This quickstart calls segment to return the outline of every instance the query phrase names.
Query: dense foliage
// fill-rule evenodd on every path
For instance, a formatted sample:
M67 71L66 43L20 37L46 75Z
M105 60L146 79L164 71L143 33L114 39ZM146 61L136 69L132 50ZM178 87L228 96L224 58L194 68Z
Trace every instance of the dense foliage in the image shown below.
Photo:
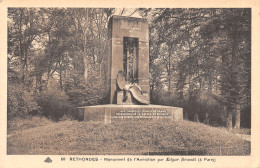
M251 9L176 9L161 8L157 9L134 9L133 13L137 13L148 20L150 37L150 77L151 103L183 107L185 116L188 119L213 124L225 124L229 127L240 128L240 117L242 126L250 127L251 87ZM29 115L43 115L56 120L73 112L76 106L100 104L104 102L104 93L106 82L105 58L108 54L107 24L110 17L114 14L124 15L127 9L122 10L107 8L102 9L94 8L8 8L8 120L17 117L25 117Z
M76 106L99 104L103 102L103 94L105 86L104 82L105 78L104 72L105 72L103 60L107 53L107 23L109 18L115 9L75 9L53 8L9 8L8 11L8 105L8 119L14 119L15 116L22 116L26 117L31 111L37 111L31 114L40 114L55 120L59 119L65 114L70 114Z
M205 9L140 9L143 16L149 20L150 26L150 50L151 94L153 103L160 104L165 101L167 105L175 105L183 107L185 116L190 119L215 124L220 124L226 122L228 127L234 126L236 128L240 128L240 116L243 116L243 122L250 126L251 74L251 9ZM166 97L170 97L170 102L164 99ZM158 95L165 94L159 100Z

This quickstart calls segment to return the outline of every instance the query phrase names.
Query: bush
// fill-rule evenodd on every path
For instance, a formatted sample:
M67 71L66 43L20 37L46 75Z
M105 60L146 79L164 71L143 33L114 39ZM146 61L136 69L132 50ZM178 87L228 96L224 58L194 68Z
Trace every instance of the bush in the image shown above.
M225 123L221 117L221 116L223 112L221 102L217 96L212 93L206 91L202 92L195 91L190 93L191 94L185 98L187 99L180 100L182 99L176 97L176 95L170 93L170 92L157 90L152 93L151 97L151 102L152 104L156 104L170 106L181 107L183 108L184 118L185 119L193 121L199 121L204 123L207 124L218 126L223 126Z
M182 107L182 106L179 100L177 99L175 95L167 91L154 90L150 98L151 104L155 104L162 105L171 106Z
M77 77L76 76L74 81L67 82L65 85L65 90L71 101L77 106L83 106L92 105L103 104L106 102L105 95L106 97L105 90L105 82L104 77L100 76L97 72L93 72L91 73L90 73L87 80L82 80L82 78Z
M37 96L37 100L38 104L41 108L44 116L56 121L63 117L64 115L71 116L71 113L74 107L72 105L68 100L68 96L65 94L66 93L55 88L51 88L42 92Z
M212 93L211 92L203 91L202 92L198 92L191 96L184 106L184 110L188 112L190 118L192 121L197 113L199 121L202 122L206 123L206 124L222 126L224 125L224 120L223 122L220 116L221 116L223 112L220 110L222 110L221 107L222 107L218 97Z
M32 91L27 91L26 87L22 84L18 84L8 83L8 94L7 92L8 97L7 106L8 120L17 118L17 117L21 118L25 118L30 114L36 114L40 113L40 109L36 102Z

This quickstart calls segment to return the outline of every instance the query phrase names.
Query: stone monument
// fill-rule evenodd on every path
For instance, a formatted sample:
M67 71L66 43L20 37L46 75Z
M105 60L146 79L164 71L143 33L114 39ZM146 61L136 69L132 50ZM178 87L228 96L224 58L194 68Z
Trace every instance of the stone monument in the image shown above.
M122 97L123 91L118 91L117 78L121 71L125 79L131 84L135 83L142 88L142 92L147 98L148 102L150 98L149 93L149 41L148 24L145 19L129 17L117 16L113 16L110 20L108 24L109 44L109 56L107 60L107 94L109 98L109 104L132 104L130 99L124 102L122 101L123 95Z
M125 119L160 119L183 120L183 112L182 108L157 105L150 105L149 78L149 39L148 24L146 20L141 18L118 16L112 16L108 24L109 48L108 56L105 60L107 69L106 92L107 105L88 106L80 107L78 109L78 116L80 120L91 121L104 121L105 123L109 123L113 121Z

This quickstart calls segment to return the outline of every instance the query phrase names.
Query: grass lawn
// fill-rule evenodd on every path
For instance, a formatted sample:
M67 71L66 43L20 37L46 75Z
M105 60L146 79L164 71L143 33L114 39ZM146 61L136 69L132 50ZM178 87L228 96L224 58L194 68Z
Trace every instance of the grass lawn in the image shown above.
M241 139L233 133L223 129L208 126L201 123L186 121L179 122L167 121L132 121L130 120L117 123L107 124L95 122L64 121L56 122L48 122L44 125L39 124L35 127L31 126L24 127L23 129L15 129L15 126L10 126L8 131L7 154L14 154L39 155L37 154L68 155L107 154L143 154L186 155L250 155L250 143Z

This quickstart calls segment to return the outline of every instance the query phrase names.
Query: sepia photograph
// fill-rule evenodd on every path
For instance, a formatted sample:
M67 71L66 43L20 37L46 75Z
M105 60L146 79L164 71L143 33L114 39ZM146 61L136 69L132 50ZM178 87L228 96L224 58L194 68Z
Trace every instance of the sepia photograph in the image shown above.
M87 8L8 8L8 127L7 154L110 154L167 155L250 155L251 113L251 10L246 8L232 9L225 9L221 8L213 9L206 8L202 9L166 8L148 9Z
M159 162L172 163L188 162L192 164L204 162L217 162L216 157L248 158L253 156L252 117L252 59L252 8L248 7L232 8L220 7L216 8L138 7L36 7L25 6L17 7L7 6L6 11L6 27L6 55L1 55L6 65L6 117L6 139L4 155L10 157L43 156L42 163L50 165L54 162L92 162L108 162L137 165L142 162L155 163Z

